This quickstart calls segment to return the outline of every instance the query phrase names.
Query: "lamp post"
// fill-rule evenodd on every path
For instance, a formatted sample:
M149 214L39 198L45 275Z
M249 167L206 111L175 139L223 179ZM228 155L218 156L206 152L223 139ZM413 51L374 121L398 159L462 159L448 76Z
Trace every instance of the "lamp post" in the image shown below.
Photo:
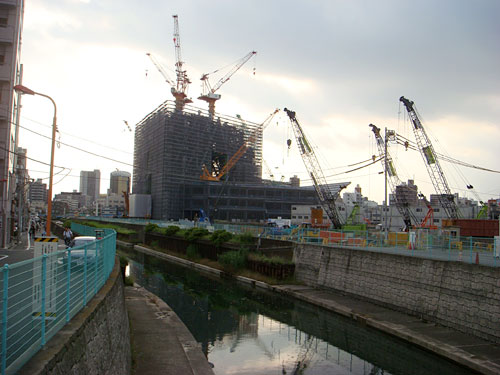
M55 101L49 96L32 90L22 85L19 84L12 87L17 91L24 94L33 95L38 95L46 98L50 100L54 106L54 112L52 130L51 160L50 162L49 185L48 195L47 210L46 233L47 236L50 236L51 230L51 221L52 199L53 172L54 166L55 137L57 128L56 121L57 109Z

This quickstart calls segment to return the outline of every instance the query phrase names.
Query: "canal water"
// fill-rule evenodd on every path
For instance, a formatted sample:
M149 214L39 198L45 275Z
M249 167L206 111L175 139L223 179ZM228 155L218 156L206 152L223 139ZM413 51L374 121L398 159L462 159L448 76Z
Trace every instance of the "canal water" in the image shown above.
M129 253L129 272L135 281L165 301L182 320L199 343L217 375L236 374L241 375L302 374L306 375L333 374L394 375L398 374L419 375L439 374L444 375L470 374L473 373L437 356L370 328L361 325L351 320L304 302L273 293L241 285L233 280L222 280L140 253Z

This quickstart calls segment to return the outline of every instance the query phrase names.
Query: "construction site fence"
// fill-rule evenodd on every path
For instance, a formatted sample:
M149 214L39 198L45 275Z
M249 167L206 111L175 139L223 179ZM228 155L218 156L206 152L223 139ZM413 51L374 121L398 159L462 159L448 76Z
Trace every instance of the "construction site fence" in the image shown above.
M89 235L103 238L74 248L49 252L45 250L42 256L9 265L7 264L0 268L0 283L1 359L1 375L14 374L35 354L90 301L106 282L114 266L116 247L116 231L109 229L102 230L96 234L95 228L72 224L72 230L82 235Z
M327 246L344 247L362 250L366 250L451 261L459 261L469 263L476 263L496 267L500 266L500 243L493 238L465 237L452 236L447 232L438 230L420 229L414 232L393 232L362 230L325 230L314 228L281 228L258 225L224 224L211 224L207 222L197 222L189 220L167 221L140 219L90 217L87 219L142 225L153 223L161 227L175 225L185 229L197 226L206 228L211 231L223 229L235 234L250 233L256 236L302 243L312 243Z

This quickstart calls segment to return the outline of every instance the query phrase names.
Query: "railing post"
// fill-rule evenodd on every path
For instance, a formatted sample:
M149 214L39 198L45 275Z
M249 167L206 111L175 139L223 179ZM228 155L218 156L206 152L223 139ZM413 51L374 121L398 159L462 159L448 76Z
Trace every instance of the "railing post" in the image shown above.
M473 263L472 248L472 236L470 236L469 239L470 255L470 261L471 265Z
M2 325L2 366L1 364L2 375L5 374L6 365L7 345L7 325L8 321L7 317L8 309L8 295L9 273L9 265L5 264L3 268L3 294Z
M70 301L71 287L70 289L71 281L71 250L70 248L66 251L68 251L67 264L67 280L66 301L66 322L69 322L70 318Z
M41 296L42 300L41 311L41 346L43 347L45 344L45 332L46 304L46 267L47 259L48 255L47 254L43 254L42 261L42 273Z
M94 297L97 293L97 281L98 277L99 251L98 251L102 240L99 240L96 244L96 251L94 259Z
M448 260L450 260L451 256L451 235L447 238L449 238L448 251L449 249L448 256Z
M83 306L86 306L87 298L87 245L84 245L84 276L83 295Z

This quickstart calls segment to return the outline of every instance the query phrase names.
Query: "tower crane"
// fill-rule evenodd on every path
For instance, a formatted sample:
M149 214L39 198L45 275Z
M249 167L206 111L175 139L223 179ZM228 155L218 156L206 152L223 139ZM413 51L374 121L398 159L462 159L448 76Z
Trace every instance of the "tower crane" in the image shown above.
M175 65L176 69L176 79L175 81L171 79L163 67L151 53L146 53L146 54L171 88L171 93L175 99L175 106L176 110L181 111L183 110L185 104L192 103L191 99L187 98L187 92L188 86L191 82L188 77L186 70L183 69L183 64L181 56L181 49L179 32L178 17L177 15L173 15L174 21L174 38L173 38L175 49L176 61Z
M233 168L240 158L244 155L246 151L250 146L256 139L259 133L264 130L271 121L274 116L280 111L277 109L268 116L264 122L257 127L251 135L241 146L236 152L218 172L212 173L207 169L206 165L203 165L202 170L202 175L199 177L203 180L208 181L220 181L222 177L228 173L231 168Z
M237 72L247 61L257 53L256 51L252 51L236 62L236 63L231 69L231 70L212 86L209 81L209 75L213 73L217 72L217 70L211 73L207 73L202 75L200 79L202 82L202 93L198 99L208 102L209 108L209 113L212 117L215 112L215 102L221 98L220 94L214 93Z
M385 155L385 158L381 160L387 173L389 185L396 202L396 207L402 216L405 227L404 230L408 231L413 224L417 224L417 220L413 212L410 210L409 203L405 196L397 193L397 186L402 185L402 182L398 176L392 159L387 149L387 138L385 141L380 133L380 128L373 124L370 124L376 140L378 150L380 155Z
M409 100L401 95L400 100L406 108L413 125L413 129L419 150L426 166L427 170L441 205L450 219L457 219L459 215L458 208L454 199L454 195L452 194L445 176L431 142L424 129L421 121L414 107L414 102Z
M337 192L333 193L327 182L316 156L305 135L296 117L296 112L284 108L291 122L299 150L306 168L312 180L320 203L336 230L342 227L342 223L335 202L338 197L341 190L348 185L342 185Z
M180 40L178 19L178 15L173 15L174 23L174 36L173 40L175 48L176 61L175 65L176 69L176 77L177 75L176 84L172 89L172 93L176 100L176 110L182 111L184 107L184 104L193 102L187 96L187 91L188 87L191 82L188 77L186 70L183 69L184 62L182 61L181 52L181 45Z

